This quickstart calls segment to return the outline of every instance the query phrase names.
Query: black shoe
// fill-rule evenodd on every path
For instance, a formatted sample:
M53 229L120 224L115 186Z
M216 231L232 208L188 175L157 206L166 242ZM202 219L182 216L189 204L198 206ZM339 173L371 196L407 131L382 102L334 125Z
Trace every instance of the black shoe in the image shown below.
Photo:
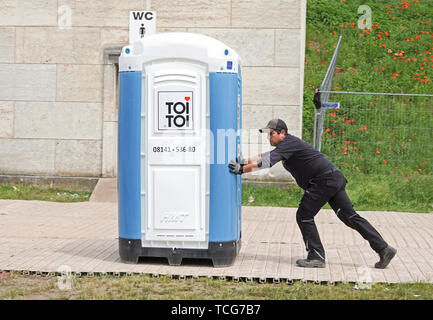
M325 268L326 264L325 261L321 260L320 260L301 259L300 259L296 261L297 266L301 267L310 268Z
M388 245L387 247L379 252L380 261L375 264L375 268L382 269L386 268L392 259L395 255L397 251L397 250Z

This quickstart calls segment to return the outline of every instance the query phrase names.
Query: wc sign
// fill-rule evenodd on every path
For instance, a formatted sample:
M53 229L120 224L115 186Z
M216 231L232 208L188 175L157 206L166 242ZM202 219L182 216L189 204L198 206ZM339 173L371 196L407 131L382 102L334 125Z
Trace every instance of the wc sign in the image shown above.
M133 43L143 38L148 35L155 34L156 24L156 13L153 11L130 11L129 24L129 43Z
M188 130L193 129L193 91L159 91L158 94L158 130Z

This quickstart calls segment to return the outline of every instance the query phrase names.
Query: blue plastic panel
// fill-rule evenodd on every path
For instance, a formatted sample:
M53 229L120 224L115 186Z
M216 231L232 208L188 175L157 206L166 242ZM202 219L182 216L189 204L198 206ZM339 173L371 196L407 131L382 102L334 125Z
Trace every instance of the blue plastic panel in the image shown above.
M238 74L238 118L239 116L238 127L240 133L237 138L238 140L238 152L243 152L241 147L242 143L242 138L241 134L242 130L242 80L241 65L239 65ZM238 239L241 239L242 221L242 184L241 175L238 175L237 187L238 193L238 201L237 205L238 215ZM239 155L242 157L242 154Z
M141 239L140 176L140 143L141 131L140 132L141 110L142 72L119 72L119 107L118 130L118 209L119 237L127 239Z
M229 172L228 167L229 160L233 160L239 155L240 137L238 131L241 122L240 115L240 100L238 109L238 98L240 99L240 88L241 82L238 74L228 73L210 73L209 77L210 99L210 129L214 138L213 145L214 147L213 160L210 166L210 185L209 242L230 241L239 239L240 231L240 188L241 180L239 176ZM223 133L228 133L222 144L221 138Z

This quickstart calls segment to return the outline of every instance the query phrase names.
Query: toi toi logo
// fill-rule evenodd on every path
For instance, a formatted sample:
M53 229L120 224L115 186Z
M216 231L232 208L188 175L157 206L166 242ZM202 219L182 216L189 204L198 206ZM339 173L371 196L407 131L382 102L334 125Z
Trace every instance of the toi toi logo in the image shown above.
M167 125L169 128L174 126L178 128L181 128L189 125L190 117L190 110L189 103L190 97L185 97L186 102L166 102L167 110L166 118L168 123Z
M158 93L159 125L159 130L172 129L192 129L193 96L193 91L162 91Z

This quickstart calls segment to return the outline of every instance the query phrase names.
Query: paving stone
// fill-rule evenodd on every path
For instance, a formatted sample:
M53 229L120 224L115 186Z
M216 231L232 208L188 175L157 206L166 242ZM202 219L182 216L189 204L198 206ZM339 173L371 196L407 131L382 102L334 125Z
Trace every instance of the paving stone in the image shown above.
M306 257L305 248L295 220L296 208L279 208L243 207L243 236L241 250L233 265L225 268L213 268L209 261L189 261L180 266L171 266L163 259L141 259L138 264L126 264L121 262L118 252L117 229L117 203L111 202L60 203L34 201L0 200L0 270L13 270L39 272L59 272L61 265L69 266L74 273L106 274L135 273L142 273L156 276L165 275L180 277L197 277L206 276L224 279L228 278L264 281L271 279L275 282L296 280L322 282L384 283L413 282L419 281L433 283L433 251L427 243L431 236L430 229L421 227L431 225L433 214L395 213L370 212L365 215L373 225L383 226L387 223L392 226L393 238L406 239L403 246L394 245L398 251L396 256L385 270L374 269L374 263L378 261L378 256L364 240L360 241L357 233L343 225L330 210L323 210L316 216L316 222L323 235L322 239L326 248L327 262L326 269L306 269L295 266L295 260ZM405 219L411 223L404 223Z

